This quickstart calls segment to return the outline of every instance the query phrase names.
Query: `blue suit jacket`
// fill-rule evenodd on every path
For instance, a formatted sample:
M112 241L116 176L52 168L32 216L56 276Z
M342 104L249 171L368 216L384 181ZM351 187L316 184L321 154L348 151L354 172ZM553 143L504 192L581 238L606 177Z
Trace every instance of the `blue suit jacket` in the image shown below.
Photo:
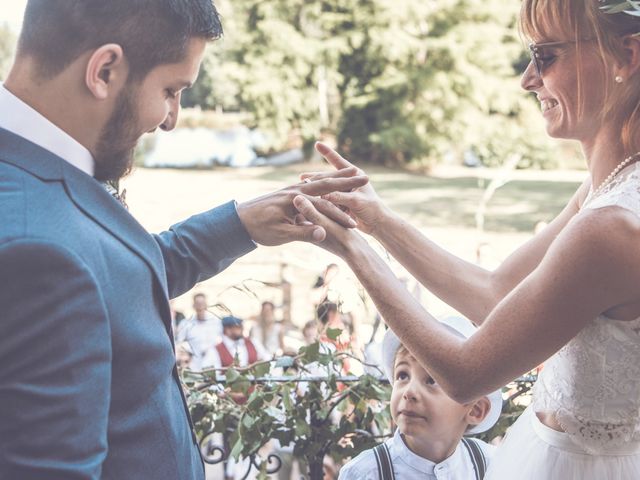
M231 203L193 217L156 236L150 235L99 183L55 155L0 128L0 480L62 479L185 480L204 478L204 471L177 373L171 335L168 297L176 297L229 265L236 258L255 248Z

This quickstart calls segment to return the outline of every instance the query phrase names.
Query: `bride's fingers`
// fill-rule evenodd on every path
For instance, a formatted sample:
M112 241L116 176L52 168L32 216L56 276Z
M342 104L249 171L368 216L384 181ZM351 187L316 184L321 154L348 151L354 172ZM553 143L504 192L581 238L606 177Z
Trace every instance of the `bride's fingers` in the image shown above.
M327 145L321 142L316 142L315 147L318 152L321 155L338 170L347 168L354 167L354 165L345 159L339 154L334 150Z
M328 219L333 221L346 228L356 228L357 224L352 217L337 206L330 202L321 198L313 197L306 197L311 202L315 209ZM307 221L311 220L303 214L302 214Z
M293 201L296 208L305 218L311 222L316 225L324 225L329 223L328 219L321 213L316 209L314 205L309 198L302 195L297 195Z
M356 205L357 199L353 193L347 192L334 192L322 196L321 198L326 200L340 207L349 209L353 210Z

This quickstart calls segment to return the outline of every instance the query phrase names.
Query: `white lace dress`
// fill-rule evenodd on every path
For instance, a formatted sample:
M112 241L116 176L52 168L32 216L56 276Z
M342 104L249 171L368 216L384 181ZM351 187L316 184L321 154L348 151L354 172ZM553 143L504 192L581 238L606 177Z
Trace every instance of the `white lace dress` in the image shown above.
M494 458L485 480L640 480L640 318L630 321L617 321L602 315L592 321L575 337L547 361L534 389L532 405L527 409L510 430ZM640 162L624 169L604 192L596 198L588 198L583 209L594 209L609 206L618 206L627 209L640 216ZM534 412L547 412L553 414L566 433L556 431L542 424Z

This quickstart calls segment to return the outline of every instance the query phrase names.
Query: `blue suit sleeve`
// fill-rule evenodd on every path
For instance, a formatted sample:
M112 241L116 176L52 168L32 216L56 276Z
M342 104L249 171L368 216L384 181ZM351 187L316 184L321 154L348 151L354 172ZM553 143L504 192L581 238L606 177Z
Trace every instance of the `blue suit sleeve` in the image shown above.
M196 215L185 221L171 227L169 231L154 236L161 249L167 274L168 287L170 299L178 296L191 289L196 283L206 280L229 266L233 261L256 248L256 244L252 240L238 217L235 202L230 202L202 214Z
M82 261L69 251L46 242L19 240L0 245L0 371L0 478L28 480L83 480L100 478L102 465L107 453L107 428L110 397L111 367L111 345L109 324L102 296L94 278Z

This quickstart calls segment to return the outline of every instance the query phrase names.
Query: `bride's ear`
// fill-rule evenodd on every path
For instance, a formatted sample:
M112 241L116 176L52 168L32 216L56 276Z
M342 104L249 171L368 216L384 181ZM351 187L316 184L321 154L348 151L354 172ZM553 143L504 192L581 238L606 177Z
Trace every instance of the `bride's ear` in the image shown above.
M627 80L638 73L640 69L640 33L637 34L629 35L623 37L622 44L624 55L624 63L620 65L615 74L617 82L618 78L623 81Z

